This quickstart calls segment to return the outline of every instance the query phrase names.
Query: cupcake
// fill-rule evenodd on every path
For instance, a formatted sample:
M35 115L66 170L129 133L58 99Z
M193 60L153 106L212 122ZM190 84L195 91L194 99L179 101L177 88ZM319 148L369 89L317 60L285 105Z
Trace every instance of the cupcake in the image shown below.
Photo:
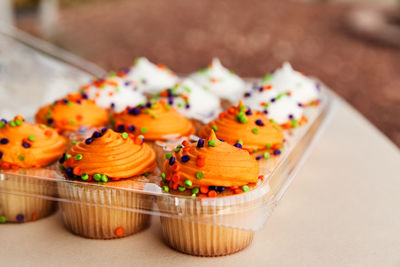
M38 198L15 195L18 194L24 194L50 196L54 196L55 191L51 182L43 179L35 178L36 177L50 177L49 170L42 167L47 167L61 156L65 150L66 146L66 139L58 134L55 130L43 125L34 124L25 122L22 116L16 116L13 120L8 122L4 119L0 121L0 168L4 179L0 179L0 189L12 194L0 194L0 218L2 222L23 222L35 220L46 216L52 213L56 207L54 202Z
M103 108L111 110L115 112L120 112L128 106L135 106L141 103L146 102L146 98L144 94L136 87L130 82L118 77L113 74L110 77L94 79L90 84L85 85L81 87L81 92L86 94L89 99L93 99L97 105Z
M72 201L71 203L65 202L60 202L65 226L74 233L88 238L103 239L109 239L123 237L137 232L149 226L149 215L131 211L151 208L152 202L151 197L136 192L131 189L140 189L143 185L142 179L156 168L156 154L148 145L144 143L142 138L126 133L117 133L110 129L104 128L101 132L95 131L91 137L74 145L60 160L62 172L68 182L58 183L58 190L61 197Z
M287 93L289 92L291 96L296 102L300 103L304 106L309 105L313 105L318 104L320 95L319 92L320 88L319 84L315 82L311 79L307 77L303 74L297 71L293 70L292 66L286 61L281 68L276 70L271 74L267 74L263 79L263 86L268 86L269 85L277 89L278 93Z
M106 110L96 105L93 100L88 100L86 93L73 93L75 94L70 94L65 98L57 100L52 104L40 108L36 114L35 117L36 122L44 124L57 129L61 132L75 132L89 127L102 127L107 125L109 119Z
M232 102L237 102L241 97L243 93L245 88L245 84L243 80L238 76L231 71L225 68L218 59L214 58L212 62L208 67L197 72L191 75L192 79L206 90L222 99Z
M272 122L260 111L254 111L247 107L240 100L238 106L232 106L226 111L219 114L219 117L210 122L201 129L199 136L205 138L209 136L211 131L214 131L217 137L237 147L248 150L250 153L259 151L263 151L268 149L277 150L282 147L284 137L282 128L276 122ZM264 153L265 157L269 157L269 152Z
M219 226L218 222L226 220L229 216L223 214L235 213L235 216L246 216L247 209L261 201L264 192L257 190L252 190L258 181L260 169L258 162L246 151L219 140L212 130L207 140L201 139L191 144L185 141L173 154L167 154L162 176L163 180L163 189L166 194L162 195L158 198L158 205L161 212L169 215L161 217L162 234L166 243L176 250L193 255L204 256L218 256L230 254L245 248L251 243L254 232ZM213 224L206 223L211 219Z
M146 58L142 57L135 60L135 64L131 68L121 69L118 74L119 76L123 77L126 81L131 82L133 86L137 87L145 92L150 94L154 94L166 88L171 88L178 82L178 77L170 70L164 65L160 64L155 65Z
M206 91L200 86L191 79L188 78L177 84L171 89L167 89L162 91L156 95L155 99L163 98L168 104L173 106L179 111L186 117L204 122L207 122L216 117L221 110L220 101L218 97Z
M122 112L114 114L114 119L113 121L115 129L120 132L126 131L130 133L143 136L146 141L166 140L176 138L183 136L188 136L194 133L193 124L185 117L174 108L173 107L161 100L153 103L149 102L144 105L140 105L135 107L128 107Z

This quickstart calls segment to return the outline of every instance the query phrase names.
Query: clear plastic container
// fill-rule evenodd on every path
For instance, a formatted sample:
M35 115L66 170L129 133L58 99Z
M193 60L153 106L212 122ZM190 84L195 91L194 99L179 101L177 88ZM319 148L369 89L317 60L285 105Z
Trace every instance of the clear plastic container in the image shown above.
M150 216L160 216L163 236L169 245L180 251L194 255L210 256L227 255L243 249L251 242L256 231L262 227L285 192L310 152L314 143L328 121L338 101L334 94L322 86L321 94L322 98L320 105L306 109L305 114L309 122L295 129L285 131L285 141L282 155L260 160L263 179L251 190L242 194L212 198L201 198L171 194L162 192L160 173L159 169L148 176L130 180L122 186L116 184L98 184L66 180L55 164L47 168L39 169L0 170L0 222L18 222L34 220L49 214L54 210L55 202L59 202L65 226L75 233L90 238L107 239L116 238L132 234L145 228L150 224ZM163 150L168 151L168 145Z

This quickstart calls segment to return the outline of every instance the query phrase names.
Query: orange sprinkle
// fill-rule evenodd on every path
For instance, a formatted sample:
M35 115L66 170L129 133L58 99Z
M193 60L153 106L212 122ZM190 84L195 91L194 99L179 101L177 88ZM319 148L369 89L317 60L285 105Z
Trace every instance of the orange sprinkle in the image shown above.
M179 189L178 188L178 183L175 183L172 188L175 190Z
M217 81L217 79L212 77L211 79L210 77L210 81L213 83L216 83Z
M166 66L162 64L157 64L157 67L161 69L166 69Z
M159 103L164 106L166 105L166 102L164 100L160 100Z
M124 233L124 229L121 227L119 227L115 229L115 235L119 237L123 235Z
M200 159L205 159L205 155L198 155L197 158Z
M166 176L166 180L169 181L171 180L172 176L173 175L169 174Z
M180 170L180 166L176 163L173 165L172 164L172 168L174 172L178 172Z
M223 117L227 117L226 116L225 112L221 112L218 116L220 119L225 118Z
M199 167L204 167L205 165L205 160L203 159L199 159L196 161L196 165Z
M162 91L160 94L161 97L167 97L168 96L168 92L166 91Z
M238 186L234 185L236 186L231 186L230 189L233 190L238 189Z
M4 169L9 169L10 168L10 164L6 162L4 162L1 164L1 168Z
M44 133L46 136L51 137L53 133L51 130L46 130Z
M244 192L240 189L235 189L234 192L235 194L239 194Z
M113 96L114 94L114 92L109 92L108 94L109 96Z
M73 170L73 174L78 175L78 176L82 174L82 172L81 168L77 166L78 167L74 167Z
M173 176L172 174L172 180L174 183L178 183L179 182L179 178L180 178L178 174L174 174Z
M262 88L265 90L269 90L273 87L269 84L265 86Z
M19 166L15 164L11 164L10 166L12 170L13 169L16 170L20 168Z
M199 194L198 197L203 198L207 198L207 195L205 194Z
M210 190L208 193L208 197L216 197L217 196L217 192L214 190Z
M32 215L32 220L35 221L37 220L37 214L35 211Z
M100 97L100 92L96 92L95 97L98 98Z
M201 186L200 188L200 192L204 194L207 194L209 190L207 186Z
M67 165L71 166L75 163L75 159L72 157L71 157L67 159Z
M77 116L76 114L76 118L79 122L80 121L83 119L83 116L79 114Z
M18 115L14 117L14 120L19 120L24 121L24 117L20 115Z
M186 147L186 146L190 146L190 143L186 140L185 139L182 143L182 145Z
M114 177L110 178L114 181L116 181L120 180L120 178Z
M135 144L141 145L143 143L143 139L138 136L135 138Z
M233 113L234 115L236 111L236 107L233 106L228 109L228 113L233 115Z

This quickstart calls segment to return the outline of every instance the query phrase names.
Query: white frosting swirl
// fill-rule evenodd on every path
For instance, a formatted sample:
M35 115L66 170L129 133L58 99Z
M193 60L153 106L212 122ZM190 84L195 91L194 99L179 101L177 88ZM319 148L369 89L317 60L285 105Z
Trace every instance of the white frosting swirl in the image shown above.
M218 59L214 58L210 66L191 75L191 78L205 89L209 91L213 94L223 99L226 99L232 102L237 102L241 97L245 87L245 83L241 78L224 67Z
M178 82L178 78L173 72L163 65L156 65L152 63L147 59L142 57L135 60L135 64L129 69L125 79L131 82L138 87L144 91L148 93L154 94L166 88L171 88Z
M94 99L97 105L106 108L110 108L117 112L121 112L128 106L135 106L141 103L146 101L146 97L141 91L136 88L129 82L122 79L118 77L107 77L102 79L95 79L88 85L82 87L82 89L87 95L89 99Z
M285 94L279 94L277 97L268 102L267 111L267 116L271 119L280 124L284 124L293 120L299 120L302 118L304 110L297 101L295 101L292 97Z

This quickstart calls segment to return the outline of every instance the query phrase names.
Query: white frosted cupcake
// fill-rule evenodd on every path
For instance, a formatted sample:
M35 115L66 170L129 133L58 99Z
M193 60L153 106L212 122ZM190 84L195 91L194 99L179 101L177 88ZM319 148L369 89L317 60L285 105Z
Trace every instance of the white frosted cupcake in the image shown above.
M235 102L239 100L243 93L245 88L245 84L243 80L238 76L229 70L225 68L217 58L214 58L212 62L208 67L197 72L191 75L191 78L200 85L206 90L219 97L227 100L231 102Z
M180 111L184 116L204 122L208 122L217 116L221 109L220 99L216 96L206 91L200 86L188 77L171 89L167 89L162 91L158 94L156 98L161 98L165 100L170 105L172 105Z
M152 63L147 59L142 57L135 60L135 64L130 68L124 69L120 71L125 73L124 80L131 82L135 86L147 93L154 94L166 88L171 88L178 82L178 77L170 70L164 65L158 64L156 65Z
M146 98L142 91L141 91L135 86L130 82L123 79L119 77L114 76L110 76L110 77L95 79L89 84L81 87L81 92L86 93L89 99L93 99L98 106L105 108L109 108L116 112L120 112L128 106L135 106L141 103L146 102Z
M285 62L282 67L276 70L271 74L267 74L263 79L263 85L265 86L269 85L273 87L280 93L285 93L289 92L292 98L299 103L303 105L308 105L318 101L319 97L319 84L315 82L303 74L293 69L289 62Z

